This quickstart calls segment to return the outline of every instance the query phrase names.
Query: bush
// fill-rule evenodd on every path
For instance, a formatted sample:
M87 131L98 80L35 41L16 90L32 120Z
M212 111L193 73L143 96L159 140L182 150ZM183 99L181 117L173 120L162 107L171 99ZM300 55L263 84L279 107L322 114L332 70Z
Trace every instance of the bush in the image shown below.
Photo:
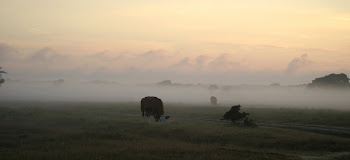
M1 84L5 82L5 79L2 78L2 74L7 72L3 71L2 69L1 71L2 67L0 67L0 85L1 87Z
M339 88L346 88L350 87L349 79L346 74L342 73L338 74L333 74L327 75L323 77L317 78L311 81L313 82L307 85L308 88L317 88L315 87L322 88L332 87Z
M247 116L244 120L244 123L242 123L246 126L251 127L257 127L257 126L253 119L249 119Z
M248 114L249 116L249 114L245 112L241 113L239 111L241 106L239 105L234 105L236 106L232 106L230 110L224 114L223 118L226 120L231 120L233 124L234 123L237 121L241 120L247 116Z
M247 116L249 115L249 113L243 112L244 113L239 112L241 107L240 105L234 105L236 106L232 106L230 110L225 113L223 117L224 120L229 120L233 123L235 124L236 122L241 120L244 119L243 124L245 126L256 127L257 125L255 124L253 119L249 119Z

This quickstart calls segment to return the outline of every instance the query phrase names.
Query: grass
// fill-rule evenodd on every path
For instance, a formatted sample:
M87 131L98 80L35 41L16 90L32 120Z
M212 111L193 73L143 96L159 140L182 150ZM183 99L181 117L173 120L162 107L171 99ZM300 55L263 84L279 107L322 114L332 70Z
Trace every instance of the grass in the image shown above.
M167 104L165 112L172 117L165 123L147 123L142 120L138 102L113 103L101 102L0 102L0 155L1 159L111 159L250 159L293 160L301 157L339 153L350 152L350 139L293 130L269 127L247 128L232 125L228 123L213 122L187 119L182 117L191 117L220 118L227 111L229 107L219 107L178 104ZM245 112L251 113L251 117L263 122L289 122L307 124L323 124L348 127L348 122L343 122L350 116L349 112L330 110L316 110L317 114L307 109L275 109L243 108ZM320 115L324 114L324 119L312 120ZM288 116L295 113L303 116ZM344 118L339 120L336 118Z

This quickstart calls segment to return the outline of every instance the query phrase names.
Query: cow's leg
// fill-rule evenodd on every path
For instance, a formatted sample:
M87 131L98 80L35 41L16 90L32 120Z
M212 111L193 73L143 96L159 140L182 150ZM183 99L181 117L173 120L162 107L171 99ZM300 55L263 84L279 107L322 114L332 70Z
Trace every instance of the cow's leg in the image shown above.
M147 112L146 111L145 116L146 118L148 123L150 123L150 114Z
M165 122L165 117L166 116L162 115L160 117L160 122Z
M155 114L153 115L156 122L158 122L157 117L157 115Z
M145 119L144 115L144 112L142 112L142 119L143 123Z
M160 115L158 114L154 114L154 119L155 117L156 122L160 121Z
M150 120L150 116L147 116L147 122L150 123L151 121Z

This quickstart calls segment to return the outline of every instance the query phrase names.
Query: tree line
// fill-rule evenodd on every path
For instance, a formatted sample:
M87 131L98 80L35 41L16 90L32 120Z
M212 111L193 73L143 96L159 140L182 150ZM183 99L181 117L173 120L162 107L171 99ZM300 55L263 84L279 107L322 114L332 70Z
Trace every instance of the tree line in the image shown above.
M5 79L3 79L2 74L5 74L6 72L2 70L2 67L0 67L0 87L1 85L1 84L5 82Z

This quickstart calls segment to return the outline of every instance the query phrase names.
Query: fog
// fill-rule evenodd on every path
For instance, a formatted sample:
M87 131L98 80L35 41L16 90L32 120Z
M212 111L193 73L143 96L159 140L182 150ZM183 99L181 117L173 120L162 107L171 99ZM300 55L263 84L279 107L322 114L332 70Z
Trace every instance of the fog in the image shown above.
M349 90L313 89L307 89L305 85L286 86L256 85L217 85L218 88L209 90L210 84L185 84L175 83L171 85L161 85L156 83L140 84L122 84L117 82L97 80L89 81L72 81L66 80L61 82L60 80L44 81L15 81L6 81L0 88L0 101L95 101L118 102L139 101L146 96L156 96L162 99L165 103L198 104L205 106L210 105L210 96L214 96L218 98L218 103L217 107L223 106L227 107L233 105L239 104L257 107L275 107L282 108L286 107L318 109L322 108L337 109L350 109Z

